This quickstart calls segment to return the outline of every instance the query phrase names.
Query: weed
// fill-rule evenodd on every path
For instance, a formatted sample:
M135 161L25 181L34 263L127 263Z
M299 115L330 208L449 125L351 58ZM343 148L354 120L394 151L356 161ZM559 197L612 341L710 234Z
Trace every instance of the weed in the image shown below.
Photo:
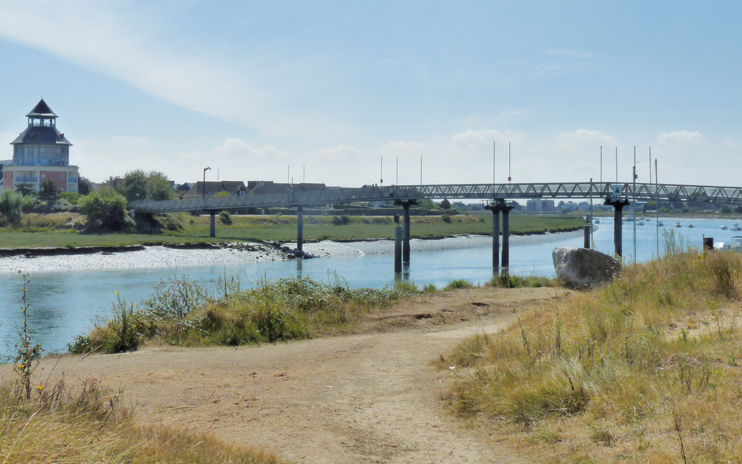
M23 319L19 333L19 340L16 346L16 353L13 370L18 374L23 393L26 399L30 399L31 395L31 378L43 350L39 344L32 346L31 334L28 323L28 312L29 306L27 298L28 286L30 282L28 274L22 274L22 313Z
M467 280L459 279L458 280L454 280L444 287L444 290L449 290L463 289L472 288L473 284Z

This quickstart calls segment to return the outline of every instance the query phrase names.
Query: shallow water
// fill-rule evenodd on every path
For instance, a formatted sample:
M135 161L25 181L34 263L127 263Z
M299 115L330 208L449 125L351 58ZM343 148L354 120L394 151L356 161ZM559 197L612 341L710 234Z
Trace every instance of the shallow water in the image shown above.
M379 288L393 284L393 241L338 243L329 242L305 244L305 252L327 257L301 261L256 261L256 256L209 250L174 251L156 248L147 251L106 255L0 259L0 357L12 353L17 330L22 318L21 308L22 282L17 270L30 273L31 282L28 286L28 321L34 332L34 341L42 344L47 352L63 351L74 336L88 332L96 318L107 319L117 291L127 302L138 302L148 297L158 282L171 276L186 274L213 289L219 274L237 275L246 286L262 278L275 279L288 276L307 276L326 282L338 275L353 287L365 286ZM432 240L412 240L411 264L401 277L420 286L431 283L441 288L456 278L482 284L492 279L492 237L474 236ZM511 237L511 273L518 275L554 276L551 252L557 246L581 247L583 243L582 231L574 233ZM667 230L682 235L683 242L699 247L703 236L712 236L718 241L727 241L741 232L719 230L721 224L731 225L731 221L711 220L682 220L686 224L693 221L695 228L673 228L676 219L663 219ZM637 256L639 261L651 260L657 253L655 221L637 227ZM595 249L613 254L613 220L602 220L594 234ZM633 224L624 222L624 258L633 262ZM660 251L664 252L664 243L660 232Z

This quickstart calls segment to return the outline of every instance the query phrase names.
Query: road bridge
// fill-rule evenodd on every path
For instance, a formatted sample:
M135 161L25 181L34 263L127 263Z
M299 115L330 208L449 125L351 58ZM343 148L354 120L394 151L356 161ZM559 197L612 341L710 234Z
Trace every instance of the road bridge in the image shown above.
M506 270L509 264L508 217L511 208L505 203L509 200L526 199L601 199L615 208L614 235L616 254L622 255L621 237L622 209L633 201L684 202L699 202L733 204L742 204L742 187L640 183L590 182L567 183L461 184L408 185L348 187L329 187L323 190L294 192L289 188L286 193L254 194L238 196L162 201L139 201L129 205L135 214L187 211L202 211L210 213L210 234L215 237L215 217L218 212L247 208L297 207L297 249L302 250L303 232L303 207L343 203L391 201L403 207L404 219L403 259L408 265L410 260L409 246L410 232L409 208L419 200L428 199L445 199L480 200L488 202L486 208L493 212L493 267L499 270L499 214L503 215L503 235L502 266Z

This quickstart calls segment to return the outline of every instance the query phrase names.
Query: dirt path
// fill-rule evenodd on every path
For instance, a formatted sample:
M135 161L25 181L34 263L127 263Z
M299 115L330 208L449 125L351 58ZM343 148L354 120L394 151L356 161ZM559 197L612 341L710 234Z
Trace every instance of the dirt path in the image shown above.
M466 428L444 411L440 397L456 369L440 372L430 362L462 338L484 330L492 333L515 319L516 315L527 310L549 309L556 292L552 289L505 290L477 289L411 301L384 313L383 320L409 320L412 327L392 332L319 339L283 344L234 349L147 349L131 354L62 358L55 370L72 379L94 377L111 386L124 388L127 399L137 403L137 418L145 424L163 424L212 433L222 439L271 450L289 460L302 463L449 463L522 462L514 452L497 444L497 440ZM41 367L47 373L55 360L46 360ZM0 373L5 374L8 366L1 366ZM46 377L43 371L37 371L37 377Z

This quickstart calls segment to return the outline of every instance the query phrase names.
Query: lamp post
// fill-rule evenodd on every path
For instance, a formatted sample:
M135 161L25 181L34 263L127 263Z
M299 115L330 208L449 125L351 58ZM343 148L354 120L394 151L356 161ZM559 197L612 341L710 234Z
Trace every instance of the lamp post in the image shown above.
M206 171L211 169L210 167L206 167L203 171L203 179L202 192L204 204L205 207L205 200L206 190L205 177Z

